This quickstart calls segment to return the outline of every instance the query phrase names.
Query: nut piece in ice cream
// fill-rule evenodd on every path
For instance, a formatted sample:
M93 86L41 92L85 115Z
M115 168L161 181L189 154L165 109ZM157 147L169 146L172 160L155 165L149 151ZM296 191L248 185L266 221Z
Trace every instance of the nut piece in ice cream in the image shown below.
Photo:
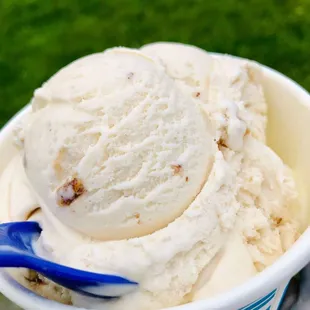
M86 191L84 187L82 182L76 178L74 178L74 179L66 183L57 190L57 199L59 206L69 206Z
M184 172L183 171L182 165L178 164L174 164L176 165L172 165L171 167L173 170L174 175L180 175Z

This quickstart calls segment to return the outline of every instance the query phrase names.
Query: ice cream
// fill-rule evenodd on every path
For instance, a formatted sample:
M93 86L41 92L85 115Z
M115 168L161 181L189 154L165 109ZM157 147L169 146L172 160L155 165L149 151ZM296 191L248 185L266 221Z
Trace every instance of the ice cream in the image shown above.
M39 220L43 230L35 249L38 254L65 265L97 272L116 273L139 282L139 288L133 293L112 301L92 299L59 289L45 279L40 278L48 289L31 288L47 297L86 308L115 310L122 309L161 309L216 295L245 281L271 264L285 252L298 238L300 229L293 211L297 196L290 170L265 143L266 117L267 106L261 84L263 77L258 64L253 62L238 60L230 56L215 56L192 46L167 43L155 43L137 50L122 48L116 48L80 59L61 70L35 92L32 102L32 112L25 117L16 134L20 149L0 179L2 205L7 206L2 213L2 221L25 220Z
M166 226L184 212L200 191L208 176L215 148L213 138L208 127L208 121L192 98L182 95L170 77L166 74L164 68L147 56L136 51L124 49L115 49L100 54L92 55L77 61L59 72L36 92L32 102L34 110L25 132L25 150L26 172L32 186L44 204L65 224L87 235L107 240L112 240L136 237L148 234Z

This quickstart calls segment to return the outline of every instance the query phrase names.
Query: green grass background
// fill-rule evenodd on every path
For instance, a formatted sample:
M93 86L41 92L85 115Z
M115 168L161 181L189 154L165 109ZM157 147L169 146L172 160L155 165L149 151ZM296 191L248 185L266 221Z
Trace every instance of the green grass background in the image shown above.
M34 89L60 68L73 60L86 54L101 51L109 47L119 45L133 47L138 47L146 43L159 40L176 41L193 44L210 51L224 52L254 59L281 71L294 79L310 90L310 0L159 0L45 0L0 0L0 127L31 98Z
M109 47L118 45L136 47L155 41L177 41L197 45L207 50L228 53L257 60L282 72L294 79L310 91L310 0L159 0L28 0L0 0L0 128L16 112L30 100L33 90L64 65L79 57L91 53L101 51ZM4 306L0 303L0 309L10 309Z

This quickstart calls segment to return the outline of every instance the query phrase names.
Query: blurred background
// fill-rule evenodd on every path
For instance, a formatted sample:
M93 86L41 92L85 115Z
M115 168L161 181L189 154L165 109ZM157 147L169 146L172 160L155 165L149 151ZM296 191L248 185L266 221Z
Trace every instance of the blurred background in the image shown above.
M54 0L50 1L30 0L0 0L0 127L31 98L33 90L59 69L73 60L87 54L101 51L112 46L138 47L144 44L155 41L176 41L193 44L210 51L228 53L257 60L280 71L294 79L310 91L310 0L218 0L214 1L198 0L88 0L84 1L72 0Z
M62 67L75 59L90 53L99 52L109 47L116 46L138 47L144 44L155 41L176 41L196 45L206 50L232 54L253 59L279 70L310 90L310 0L186 0L84 0L53 0L49 1L31 0L0 0L0 127L30 100L34 89L38 87L49 77ZM8 305L0 299L0 309L10 309Z

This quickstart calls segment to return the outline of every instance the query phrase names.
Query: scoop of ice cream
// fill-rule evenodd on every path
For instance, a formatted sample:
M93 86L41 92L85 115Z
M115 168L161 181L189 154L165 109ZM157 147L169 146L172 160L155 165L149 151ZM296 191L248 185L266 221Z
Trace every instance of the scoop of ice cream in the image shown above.
M158 62L138 51L119 48L83 58L64 68L54 76L36 92L32 101L33 111L25 129L25 167L29 179L42 204L51 210L62 222L87 235L103 239L122 239L148 234L166 226L183 212L195 198L207 179L212 162L215 144L205 115L191 97L183 94Z
M169 75L174 78L184 91L189 94L197 101L199 101L210 116L217 131L217 139L232 149L241 151L243 136L249 134L260 140L265 141L266 117L266 113L267 107L261 84L262 78L261 68L253 61L243 60L230 56L218 56L207 53L203 50L194 46L186 45L178 43L154 43L142 47L143 52L154 57L158 57L165 67Z
M195 100L199 102L213 121L217 134L217 139L225 156L231 156L231 150L237 150L241 151L243 158L241 170L237 181L239 189L238 200L242 204L238 216L238 226L256 267L261 270L270 265L291 246L298 237L298 223L292 219L292 206L296 205L297 192L294 186L294 182L289 170L282 161L269 147L265 145L266 117L267 106L262 87L263 74L261 68L253 61L242 60L228 55L212 55L196 47L173 43L153 43L142 48L143 52L154 57L158 57L170 75L175 78L185 93L192 94Z

